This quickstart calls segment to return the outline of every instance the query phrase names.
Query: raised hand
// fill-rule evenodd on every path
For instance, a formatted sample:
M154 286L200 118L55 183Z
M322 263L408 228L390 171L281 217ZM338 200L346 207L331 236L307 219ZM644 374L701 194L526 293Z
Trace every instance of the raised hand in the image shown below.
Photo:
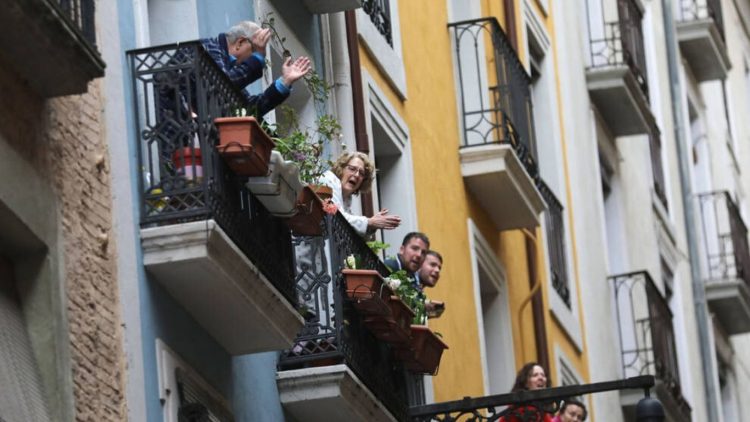
M401 217L394 215L389 215L389 210L383 209L372 216L368 220L368 226L373 227L377 229L388 229L386 230L394 229L399 226L401 222Z
M312 64L309 58L302 56L293 61L291 57L288 57L282 65L281 73L282 81L286 86L290 87L293 83L307 74L312 69Z
M270 28L263 28L256 31L253 35L250 40L252 44L253 48L253 52L257 52L265 55L267 45L270 39L272 34Z

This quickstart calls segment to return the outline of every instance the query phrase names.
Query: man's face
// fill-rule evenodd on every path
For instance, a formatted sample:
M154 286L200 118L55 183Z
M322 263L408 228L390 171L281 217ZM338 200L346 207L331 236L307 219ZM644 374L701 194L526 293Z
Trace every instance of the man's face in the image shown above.
M418 238L411 238L407 244L400 247L399 252L406 270L411 273L416 273L420 268L424 259L428 247L424 241Z
M436 256L427 254L422 265L419 272L419 276L420 282L426 286L430 287L434 287L437 283L439 281L442 264L440 260Z

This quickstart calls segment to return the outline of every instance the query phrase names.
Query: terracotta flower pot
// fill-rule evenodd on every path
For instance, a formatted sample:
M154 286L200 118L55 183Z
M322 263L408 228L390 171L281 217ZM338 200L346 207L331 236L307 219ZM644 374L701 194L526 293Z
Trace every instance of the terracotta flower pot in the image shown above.
M322 235L321 221L322 221L324 214L322 202L309 186L305 186L298 196L296 205L297 211L296 215L286 220L287 226L297 235L314 236L318 236Z
M408 346L396 351L397 357L405 363L406 368L412 372L432 375L436 374L444 350L449 348L441 339L426 326L418 325L412 325L410 329L410 334L411 340Z
M392 295L389 299L389 306L392 316L370 317L364 319L365 324L375 337L385 342L396 345L405 345L409 343L410 339L410 332L409 328L411 320L414 318L414 313L398 296Z
M374 270L362 270L344 269L342 272L346 285L346 293L348 298L359 312L363 316L390 316L391 314L389 303L390 297L393 294L391 289L384 283L382 278L378 272Z
M310 187L321 200L332 199L333 192L331 187L325 185L309 184Z
M233 172L241 176L265 176L268 172L268 168L271 151L275 145L273 141L262 129L254 117L222 117L213 120L219 131L219 142L217 149Z

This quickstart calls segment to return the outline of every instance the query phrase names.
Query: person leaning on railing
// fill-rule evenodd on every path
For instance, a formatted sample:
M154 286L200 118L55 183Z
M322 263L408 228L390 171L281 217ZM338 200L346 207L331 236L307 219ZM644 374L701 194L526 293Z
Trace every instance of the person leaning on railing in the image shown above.
M580 401L573 399L566 399L560 409L557 416L552 419L552 422L582 422L586 420L587 416L587 410L584 404Z
M524 365L519 371L510 393L521 391L530 391L549 388L549 383L544 368L539 364L535 362L531 362ZM497 422L552 422L552 416L542 409L529 405L522 406L511 406L503 412L504 414Z
M298 80L308 73L311 68L311 62L309 58L303 56L293 60L290 56L282 63L281 76L260 95L251 95L244 89L250 84L261 78L266 64L265 57L266 47L272 35L270 28L261 28L255 23L251 21L243 21L228 29L226 33L220 33L216 38L208 38L199 40L203 47L213 60L228 77L236 88L241 90L246 100L245 108L256 111L250 114L261 117L280 104L289 96L292 85Z
M385 209L380 210L371 217L356 215L351 212L352 196L370 191L376 168L367 155L361 152L345 152L337 159L332 168L321 176L319 182L332 188L333 194L332 200L349 223L360 236L364 237L373 233L378 229L394 229L400 225L402 219L398 216L389 214L389 210Z
M441 253L431 249L426 252L424 261L423 261L418 273L418 278L423 288L432 288L436 286L440 278L443 264L443 258ZM442 301L426 299L425 308L428 318L437 318L441 316L445 309L445 305Z

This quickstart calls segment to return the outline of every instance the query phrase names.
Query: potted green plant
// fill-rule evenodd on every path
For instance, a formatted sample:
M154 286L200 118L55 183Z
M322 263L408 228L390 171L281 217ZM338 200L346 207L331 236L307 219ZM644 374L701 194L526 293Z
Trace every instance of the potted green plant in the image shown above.
M364 316L387 316L391 314L388 302L393 294L392 290L386 285L378 272L374 270L358 269L351 269L347 268L342 271L346 288L347 297L353 304L356 309Z

